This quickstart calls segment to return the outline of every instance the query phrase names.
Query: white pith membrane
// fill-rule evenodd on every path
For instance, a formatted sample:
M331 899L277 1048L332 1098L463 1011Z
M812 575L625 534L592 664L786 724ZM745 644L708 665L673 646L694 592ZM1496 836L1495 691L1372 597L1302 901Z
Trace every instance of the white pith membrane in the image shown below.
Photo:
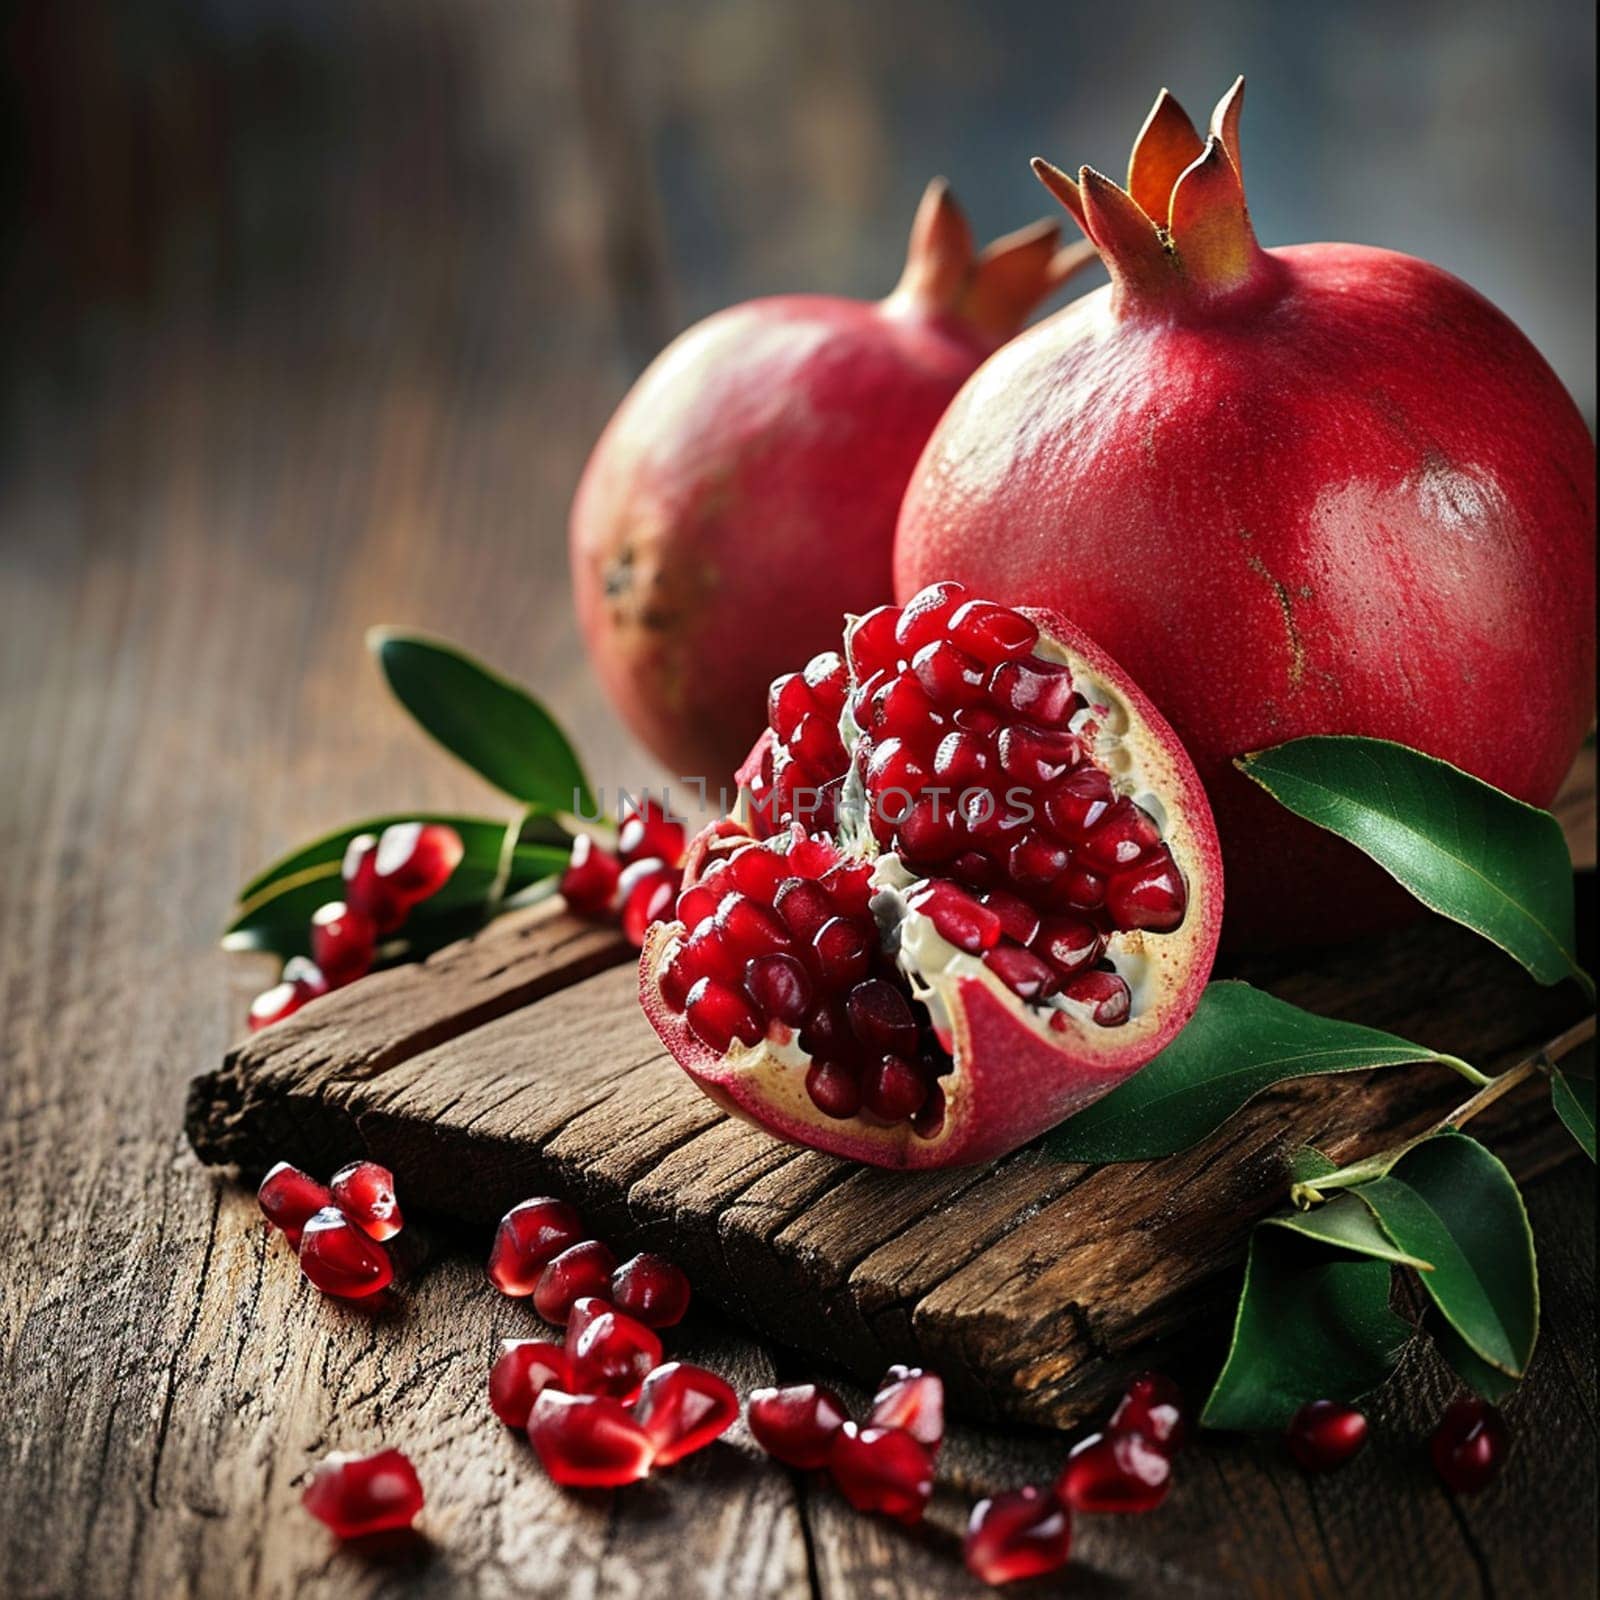
M1215 918L1198 914L1197 885L1189 864L1201 859L1200 841L1182 805L1169 807L1162 796L1184 790L1163 742L1136 708L1092 666L1042 632L1032 657L1066 666L1082 705L1065 730L1083 740L1095 765L1109 777L1116 797L1131 799L1154 820L1189 889L1188 913L1170 932L1110 929L1101 960L1126 982L1132 999L1126 1020L1109 1026L1094 1020L1091 1007L1060 993L1025 1001L977 956L943 937L931 917L908 903L924 883L950 881L975 900L981 893L937 871L922 875L877 841L868 822L868 797L853 759L839 801L839 824L832 838L844 857L871 864L871 909L882 949L905 979L920 1023L926 1017L951 1064L936 1080L945 1098L938 1128L919 1133L908 1119L887 1123L864 1108L840 1122L865 1142L886 1147L936 1146L962 1123L962 1102L972 1089L961 1063L971 985L980 986L1049 1048L1085 1067L1084 1105L1153 1053L1149 1040L1169 1027L1178 992L1192 979L1197 949ZM815 1127L821 1115L806 1089L806 1073L814 1058L799 1045L799 1029L773 1018L759 1043L729 1042L714 1081L697 1072L703 1087L735 1114L750 1116L752 1090L765 1119ZM660 997L660 974L679 948L686 928L678 921L653 928L643 957L648 986ZM864 735L852 715L852 691L838 722L847 755ZM750 828L750 795L743 790L733 820ZM792 843L780 835L760 843L780 853ZM847 654L860 618L850 618L845 637ZM1096 1080L1096 1060L1104 1060L1104 1081Z

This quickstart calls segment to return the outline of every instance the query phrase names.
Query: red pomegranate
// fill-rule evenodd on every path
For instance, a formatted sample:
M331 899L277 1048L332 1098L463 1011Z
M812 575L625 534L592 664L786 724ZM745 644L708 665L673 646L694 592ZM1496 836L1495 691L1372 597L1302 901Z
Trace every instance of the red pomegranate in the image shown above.
M885 300L873 304L818 294L765 298L717 313L680 336L642 375L609 423L587 465L572 508L570 538L576 606L588 649L605 689L635 734L676 773L724 785L761 728L765 687L778 672L835 642L841 611L863 611L890 598L893 527L906 481L937 419L968 376L1093 252L1083 245L1059 251L1057 227L1043 222L975 252L969 225L941 180L922 197L900 283Z
M1229 875L1229 942L1305 941L1350 936L1416 909L1366 858L1281 809L1231 766L1239 755L1307 734L1356 733L1401 741L1450 761L1532 804L1550 802L1592 717L1594 684L1594 450L1572 399L1524 336L1481 296L1441 269L1391 251L1341 243L1260 249L1247 212L1238 163L1242 79L1220 102L1205 140L1164 91L1134 145L1126 190L1086 167L1076 182L1042 161L1035 170L1098 247L1112 280L1004 348L972 377L938 426L908 486L894 550L897 594L946 576L977 583L1009 604L1051 606L1086 630L1131 672L1185 740L1215 805Z
M1017 1147L1125 1080L1168 1042L1191 1016L1210 968L1222 916L1220 857L1205 793L1173 732L1117 665L1057 615L1003 608L941 582L900 607L881 606L846 627L846 657L829 651L771 685L768 728L742 769L739 812L708 827L691 845L674 919L651 929L641 959L641 997L648 1017L676 1060L718 1102L786 1139L886 1167L933 1167L992 1158Z

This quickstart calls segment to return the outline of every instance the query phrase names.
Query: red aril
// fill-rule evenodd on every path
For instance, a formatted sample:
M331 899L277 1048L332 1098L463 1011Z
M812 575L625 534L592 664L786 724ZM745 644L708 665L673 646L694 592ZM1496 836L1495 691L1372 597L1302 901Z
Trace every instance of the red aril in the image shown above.
M663 806L647 796L637 798L629 797L622 807L619 819L618 854L625 865L644 858L659 858L672 867L681 865L684 855L687 833L683 820L667 813Z
M393 1174L386 1168L372 1161L358 1161L343 1168L329 1180L333 1203L352 1221L372 1238L381 1241L391 1238L402 1230L403 1217L396 1197Z
M830 1474L837 1487L857 1510L883 1514L910 1525L919 1521L932 1495L934 1467L932 1454L908 1432L897 1427L863 1426L846 1420L832 1438L827 1463Z
M333 1203L329 1189L287 1162L279 1162L267 1172L258 1190L258 1204L270 1223L281 1230L292 1245L298 1249L303 1227L312 1215Z
M641 964L641 998L653 1026L679 1063L715 1100L784 1138L878 1165L928 1167L988 1159L1015 1148L1122 1082L1173 1037L1192 1012L1208 975L1221 915L1221 874L1206 799L1173 733L1113 663L1058 618L989 605L952 584L932 586L903 610L885 606L846 627L842 684L837 655L774 683L771 726L742 769L739 810L702 832L690 849L675 919L652 931ZM794 747L811 679L839 684L842 734L826 758L799 757ZM837 789L824 830L783 787L782 775L803 759L808 783ZM983 704L926 668L946 642L983 678ZM1007 740L1025 736L1037 781L1005 772ZM1049 731L1023 719L1014 703L1067 725ZM978 642L964 652L948 638L960 626Z
M660 858L646 856L631 863L621 871L617 893L623 934L633 945L642 946L649 927L670 917L682 882L681 869L670 867Z
M497 1417L508 1426L525 1429L534 1401L546 1387L569 1390L570 1382L566 1355L561 1346L545 1341L522 1339L508 1339L501 1342L499 1353L491 1368L488 1385L490 1405Z
M1300 1407L1291 1419L1286 1432L1286 1441L1291 1457L1307 1472L1324 1472L1337 1469L1352 1459L1365 1445L1368 1434L1367 1418L1359 1411L1335 1401L1317 1400Z
M944 1432L944 1388L939 1376L920 1368L895 1365L888 1369L873 1399L869 1420L873 1426L902 1428L936 1456L942 1444Z
M1066 1467L1056 1485L1056 1495L1074 1511L1089 1513L1144 1513L1158 1508L1170 1490L1171 1466L1169 1455L1156 1443L1137 1432L1116 1430L1089 1435L1071 1450Z
M435 895L449 880L464 855L464 845L458 833L446 824L410 822L390 825L380 835L373 861L373 871L379 886L394 896L406 909Z
M598 1297L586 1296L576 1301L568 1318L565 1345L570 1389L576 1393L608 1395L628 1405L638 1396L645 1377L662 1362L663 1349L659 1337L649 1328Z
M1170 1378L1156 1372L1144 1372L1130 1379L1110 1419L1109 1428L1114 1431L1136 1431L1171 1455L1176 1454L1186 1442L1187 1428L1181 1391Z
M609 1295L610 1281L617 1264L612 1251L601 1241L585 1240L560 1252L543 1268L533 1292L534 1307L542 1319L558 1325L565 1325L578 1301L588 1297L604 1299Z
M964 1559L968 1570L985 1583L1000 1585L1057 1571L1067 1563L1071 1551L1071 1512L1050 1492L1032 1486L979 1501L972 1511L964 1541Z
M633 1410L635 1418L650 1440L656 1466L668 1466L713 1442L739 1417L738 1399L732 1387L717 1375L689 1363L673 1362L658 1367L647 1376Z
M369 1455L335 1452L318 1463L302 1493L302 1506L343 1540L411 1526L424 1506L423 1490L413 1465L399 1449L385 1449Z
M1454 1493L1474 1493L1484 1488L1497 1474L1510 1445L1510 1436L1502 1415L1494 1406L1475 1396L1467 1396L1450 1403L1430 1439L1430 1457L1440 1478Z
M533 1294L544 1268L564 1251L584 1241L586 1232L577 1210L565 1201L548 1197L540 1197L521 1202L501 1219L494 1238L487 1267L488 1278L505 1294L518 1298Z
M323 904L312 914L310 935L313 960L332 989L357 980L370 970L375 956L377 931L372 919L360 910L340 900Z
M616 1307L652 1329L676 1325L687 1312L690 1299L690 1281L679 1267L659 1256L646 1252L634 1256L617 1268L610 1283L610 1299Z
M836 643L840 612L862 613L889 597L891 544L901 494L928 434L963 381L1090 253L1059 251L1053 225L1030 228L977 252L965 219L941 181L926 191L914 225L904 274L894 292L876 305L816 294L764 298L720 312L683 334L637 381L593 450L572 508L569 540L577 610L591 658L611 699L635 733L673 772L723 785L759 730L771 680ZM808 715L837 716L840 682L825 664L785 688L781 710L792 729ZM975 648L1005 648L1008 631L976 615L967 628ZM762 622L776 604L781 626Z
M340 1210L330 1205L316 1212L304 1224L299 1245L299 1262L303 1275L322 1292L342 1298L362 1298L386 1288L393 1280L393 1265L385 1248L367 1235Z
M747 1425L758 1443L770 1456L799 1469L815 1469L827 1465L833 1437L848 1417L847 1409L837 1395L821 1385L806 1384L775 1388L759 1388L750 1394L746 1410Z
M355 836L346 847L341 869L345 892L344 902L368 917L379 935L394 933L404 924L409 904L394 884L379 879L376 867L379 837L369 832Z
M1538 806L1552 799L1594 717L1594 446L1583 417L1546 362L1506 317L1450 273L1403 254L1344 243L1261 249L1244 199L1240 144L1241 82L1222 99L1205 134L1164 90L1134 145L1125 188L1085 167L1073 178L1040 161L1034 169L1097 246L1112 281L1006 345L964 386L934 431L903 496L894 549L896 593L907 598L932 580L963 580L1012 605L1049 607L1084 628L1137 679L1185 741L1216 808L1229 882L1229 938L1274 946L1347 937L1416 911L1415 903L1357 849L1293 815L1233 767L1241 755L1303 736L1358 734L1414 745Z
M293 1014L310 1001L328 992L329 985L317 967L311 962L301 957L294 957L285 963L280 982L256 997L250 1006L247 1019L249 1030L254 1033Z
M570 910L580 916L599 916L610 908L617 889L622 867L615 856L601 846L589 835L581 834L574 839L568 862L560 881L560 890Z
M617 1487L640 1480L649 1475L654 1449L643 1428L620 1402L606 1395L572 1395L546 1386L535 1399L527 1426L527 1435L548 1475L556 1482L570 1487Z

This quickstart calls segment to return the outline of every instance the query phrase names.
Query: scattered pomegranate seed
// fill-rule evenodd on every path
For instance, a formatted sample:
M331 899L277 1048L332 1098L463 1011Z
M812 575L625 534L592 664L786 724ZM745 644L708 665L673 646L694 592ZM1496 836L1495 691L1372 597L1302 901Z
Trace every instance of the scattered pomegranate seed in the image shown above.
M1167 1452L1137 1432L1119 1430L1086 1436L1069 1454L1068 1462L1056 1486L1056 1494L1075 1511L1094 1513L1142 1513L1156 1509L1165 1499L1170 1487L1171 1465Z
M551 1323L565 1326L578 1300L588 1297L605 1298L609 1293L610 1281L617 1264L613 1252L601 1241L585 1240L559 1253L545 1266L533 1291L534 1306L540 1317Z
M653 1446L646 1432L622 1404L609 1396L568 1394L547 1386L536 1396L527 1425L528 1437L548 1475L559 1484L576 1487L617 1487L646 1478L653 1460Z
M1051 1493L1031 1486L982 1500L973 1508L964 1540L964 1559L968 1570L985 1583L999 1585L1060 1570L1069 1560L1072 1534L1070 1510Z
M424 1505L423 1490L412 1463L400 1450L389 1448L367 1456L340 1452L332 1453L318 1463L302 1494L302 1506L343 1540L411 1526Z
M352 1221L373 1239L381 1241L391 1238L401 1230L403 1218L396 1196L393 1175L387 1168L370 1161L358 1161L343 1168L329 1180L333 1203Z
M814 1383L777 1388L760 1388L750 1394L745 1418L753 1436L767 1453L783 1463L803 1470L825 1466L829 1458L832 1439L848 1416L844 1403L830 1390Z
M608 911L616 892L622 869L616 857L602 847L590 835L579 835L574 839L567 866L562 875L559 886L569 910L580 916L596 916Z
M621 813L618 837L618 853L624 863L629 864L637 860L654 857L672 866L679 866L683 860L687 834L684 821L670 815L655 801L646 797L639 801L629 801Z
M489 1278L506 1296L521 1297L533 1294L545 1266L564 1251L584 1240L585 1230L576 1209L563 1200L541 1196L518 1204L500 1220L492 1245L487 1268Z
M1497 1474L1510 1445L1510 1435L1500 1411L1475 1395L1457 1399L1448 1406L1430 1440L1430 1455L1436 1471L1449 1489L1456 1493L1475 1493L1487 1485Z
M494 1413L507 1426L525 1429L534 1401L546 1387L567 1390L570 1382L565 1352L560 1346L546 1341L508 1339L501 1342L500 1352L491 1368L489 1379L489 1400Z
M445 824L410 822L388 826L379 838L374 859L374 871L378 882L396 896L404 909L431 897L446 885L464 855L464 845L457 831Z
M1187 1438L1187 1427L1181 1391L1170 1378L1156 1372L1144 1372L1130 1379L1110 1420L1111 1430L1136 1431L1171 1456L1181 1450Z
M258 1203L268 1221L283 1232L291 1244L298 1249L303 1228L312 1215L333 1203L328 1189L288 1162L279 1162L267 1172L258 1190Z
M599 1297L584 1296L575 1303L568 1319L565 1347L571 1391L578 1393L608 1395L628 1405L638 1396L645 1377L663 1360L661 1340L651 1329Z
M337 988L358 980L369 971L375 958L377 931L372 919L360 910L341 901L331 901L318 908L312 915L310 935L313 959L330 987Z
M936 1455L942 1443L944 1431L944 1388L939 1376L920 1368L895 1365L889 1368L872 1402L869 1421L873 1426L901 1428Z
M1359 1411L1332 1400L1317 1400L1302 1406L1291 1419L1286 1434L1288 1448L1294 1460L1307 1472L1324 1472L1335 1470L1350 1461L1365 1445L1368 1434L1367 1418Z
M250 1032L258 1031L291 1015L311 1000L328 992L328 984L314 964L301 957L293 957L285 964L280 982L257 996L250 1006L247 1019Z
M636 1255L621 1265L612 1276L609 1298L616 1307L652 1329L676 1325L687 1312L691 1292L688 1278L680 1268L660 1256L645 1252Z
M668 1466L714 1441L739 1417L738 1397L724 1380L705 1369L682 1362L672 1362L658 1367L646 1377L634 1410L635 1418L650 1439L656 1466Z
M377 872L378 835L367 833L355 836L347 846L341 869L345 890L344 902L369 917L379 935L395 932L403 925L408 907L405 899L396 886L379 878Z
M932 1454L908 1432L898 1427L862 1426L846 1420L834 1435L829 1448L828 1467L835 1484L857 1510L881 1513L910 1525L920 1520L932 1494L934 1470Z
M335 1206L321 1208L305 1222L299 1246L299 1263L304 1276L322 1292L342 1298L359 1298L374 1294L388 1286L393 1280L393 1265L385 1248L373 1240Z

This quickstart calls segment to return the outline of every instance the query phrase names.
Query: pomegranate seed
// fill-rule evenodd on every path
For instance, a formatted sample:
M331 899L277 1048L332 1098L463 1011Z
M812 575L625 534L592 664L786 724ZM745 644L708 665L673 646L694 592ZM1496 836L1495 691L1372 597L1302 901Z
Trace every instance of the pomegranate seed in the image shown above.
M979 1501L971 1514L964 1542L964 1559L968 1570L985 1583L999 1585L1056 1571L1068 1562L1071 1545L1071 1512L1051 1493L1030 1486L1025 1488Z
M974 733L987 737L993 734L1002 727L1002 720L992 709L982 706L960 708L953 713L952 720L955 726L963 731Z
M989 664L1031 655L1038 641L1039 631L1036 625L1017 611L984 600L968 600L949 617L948 634L956 645Z
M1138 1513L1152 1511L1163 1502L1170 1488L1171 1469L1169 1457L1160 1447L1137 1432L1114 1431L1086 1436L1070 1453L1066 1467L1056 1486L1056 1495L1077 1512Z
M862 1088L859 1076L853 1068L838 1060L815 1060L808 1069L805 1084L807 1094L820 1111L831 1118L842 1120L854 1116L860 1109L862 1101Z
M1001 937L1001 924L998 916L951 883L936 881L920 887L907 899L908 906L931 920L940 935L960 949L973 953L992 949Z
M329 1180L333 1203L372 1239L383 1241L399 1233L404 1223L395 1192L393 1174L386 1168L369 1160L347 1164Z
M400 899L402 905L407 908L434 895L448 882L465 853L462 840L454 829L444 824L412 822L390 825L379 838L374 860L376 878Z
M343 1540L411 1526L424 1505L424 1493L413 1465L401 1451L390 1448L366 1456L340 1452L329 1454L317 1465L302 1494L302 1506Z
M896 829L895 844L901 856L908 861L935 865L946 861L959 850L963 843L958 814L953 801L942 796L925 793L906 810Z
M1115 801L1100 822L1089 830L1081 845L1082 852L1092 866L1109 870L1126 867L1160 844L1159 830L1153 819L1130 799L1124 797Z
M869 1421L873 1426L902 1428L936 1455L942 1443L944 1431L944 1387L938 1375L919 1368L896 1364L888 1369L872 1402Z
M608 1294L616 1263L613 1253L603 1242L590 1239L572 1246L556 1255L544 1268L533 1291L534 1307L542 1319L557 1325L566 1325L577 1301L587 1297L603 1298Z
M1030 831L1029 807L1012 805L1010 798L1003 798L989 789L966 790L962 798L960 809L963 824L974 841L987 846L999 857L1003 857L1012 845Z
M877 690L872 699L869 724L878 736L922 738L930 726L937 725L939 719L931 700L914 677L904 676L895 678Z
M573 1393L606 1394L628 1405L637 1397L645 1377L662 1362L662 1343L655 1333L635 1318L615 1309L608 1299L586 1295L573 1304L564 1344L571 1389Z
M790 947L791 941L787 929L775 912L736 892L724 897L717 914L715 925L738 964L738 971L742 973L745 962L753 956Z
M675 1264L657 1255L646 1252L635 1255L618 1268L611 1281L611 1300L616 1307L651 1329L677 1325L687 1312L691 1291L687 1275Z
M719 903L717 892L703 884L698 884L681 891L675 904L675 916L688 930L692 931L713 916Z
M1350 1461L1365 1445L1368 1433L1367 1419L1360 1411L1331 1400L1317 1400L1302 1406L1291 1419L1286 1434L1288 1448L1294 1460L1307 1472L1324 1472L1335 1470Z
M342 1298L362 1298L384 1289L393 1281L393 1267L388 1253L334 1206L322 1207L305 1222L299 1246L299 1262L303 1275L322 1292Z
M862 1426L846 1420L832 1438L828 1460L829 1471L837 1487L857 1510L884 1514L909 1525L919 1522L931 1497L933 1485L933 1461L929 1451L908 1432L896 1427Z
M524 1297L534 1293L544 1267L564 1251L582 1242L586 1234L576 1209L563 1200L541 1196L519 1203L499 1221L487 1265L488 1278L507 1296Z
M922 1108L927 1096L927 1084L914 1065L897 1055L886 1055L877 1064L866 1071L862 1079L861 1098L866 1109L885 1121L898 1122L912 1117Z
M802 673L787 673L773 680L769 689L767 707L768 723L780 739L787 743L802 720L817 709L817 703Z
M342 901L331 901L318 908L311 917L310 935L313 959L331 988L341 987L359 979L369 971L375 957L377 930L370 916Z
M1021 944L1029 946L1039 934L1041 925L1039 913L1017 896L995 889L979 896L980 902L999 918L1003 934Z
M987 888L993 885L998 877L998 870L988 857L977 851L966 851L956 856L951 864L951 872L963 882L977 888Z
M936 707L951 709L978 704L985 696L985 670L983 664L959 649L946 639L919 648L912 660L912 670L920 686Z
M1069 979L1063 985L1061 991L1064 998L1089 1008L1092 1020L1103 1026L1117 1026L1127 1021L1131 1007L1131 993L1126 982L1117 973L1094 970Z
M1064 878L1052 888L1050 896L1052 905L1060 909L1093 910L1103 906L1106 892L1106 879L1080 863L1075 862Z
M616 857L601 847L590 835L579 835L574 839L567 866L562 875L559 887L569 909L579 916L595 916L604 913L612 903L621 873L621 866Z
M377 872L378 837L370 833L356 835L347 846L340 870L345 889L344 901L368 915L380 935L394 932L404 923L408 907L406 899L394 885L379 878Z
M1047 960L1062 976L1069 976L1091 965L1100 958L1104 947L1102 936L1092 924L1082 918L1052 917L1040 921L1036 936L1028 942L1033 951Z
M785 1464L804 1470L819 1468L828 1462L832 1439L848 1416L844 1403L830 1390L814 1383L777 1388L760 1388L750 1394L745 1415L751 1434L767 1453Z
M720 1377L700 1367L676 1361L658 1367L647 1376L633 1413L652 1443L655 1466L668 1466L713 1442L739 1417L738 1399L733 1388Z
M922 646L940 637L950 616L964 601L967 591L963 585L952 582L939 582L924 587L907 602L896 625L895 640L902 655L909 656Z
M873 891L870 883L871 871L866 867L842 863L829 869L820 880L838 913L848 916L863 919L870 915L870 904Z
M1036 788L1044 788L1063 776L1081 759L1082 753L1078 740L1069 734L1038 729L1023 723L1003 728L994 747L1002 773L1015 782Z
M864 680L873 673L893 669L899 656L899 648L896 638L896 627L901 614L899 608L885 605L877 607L862 616L847 636L847 653L858 680Z
M818 1060L831 1059L843 1060L856 1058L859 1054L857 1043L846 1019L843 1006L835 998L824 998L813 1007L800 1036L801 1048L810 1056Z
M569 1375L565 1351L558 1345L545 1341L522 1339L508 1339L501 1342L499 1354L491 1368L489 1379L489 1397L492 1410L503 1423L513 1428L525 1428L533 1405L539 1393L549 1386L563 1391L569 1387Z
M291 1244L298 1249L303 1228L313 1214L332 1204L332 1197L327 1188L299 1169L286 1162L279 1162L267 1172L258 1190L258 1204L269 1222L283 1232Z
M1083 703L1074 690L1070 671L1065 665L1034 659L1026 661L1009 660L995 667L988 680L988 693L999 704L1024 717L1031 723L1048 728L1064 727Z
M1110 1420L1112 1431L1136 1431L1171 1455L1177 1454L1185 1442L1187 1430L1181 1391L1170 1378L1156 1372L1145 1372L1131 1378Z
M1164 844L1128 871L1110 876L1106 894L1106 906L1114 925L1123 929L1140 928L1158 932L1172 931L1182 923L1187 908L1187 886L1168 848Z
M1493 1405L1473 1395L1451 1402L1430 1439L1430 1455L1436 1471L1449 1489L1456 1493L1475 1493L1487 1485L1497 1474L1509 1447L1510 1437L1502 1415Z
M766 1033L762 1023L739 992L732 987L703 976L692 985L685 1002L685 1019L697 1038L709 1048L719 1053L727 1051L735 1037L750 1048L759 1043Z
M622 1404L609 1396L569 1394L547 1387L535 1399L527 1427L528 1437L548 1475L556 1482L571 1487L617 1487L646 1478L654 1455L650 1437Z
M793 733L789 745L792 754L814 772L825 770L844 763L844 753L838 732L836 719L821 710L803 718Z
M833 917L819 929L812 943L816 965L825 981L837 987L844 987L865 977L871 966L874 944L857 924L845 918Z
M772 906L779 887L788 874L784 858L773 851L756 846L747 846L733 854L728 860L727 870L735 886L752 899L765 906Z
M620 875L618 889L623 933L630 943L641 948L650 925L669 917L681 882L680 870L668 867L660 858L646 857L629 864Z
M807 836L797 833L789 847L788 858L793 871L810 878L818 878L841 862L841 854L829 838L816 835Z
M700 923L680 946L673 965L686 990L702 978L709 978L729 987L739 984L743 971L743 962L726 944L716 922Z
M1059 981L1055 969L1047 962L1029 950L1017 945L1005 944L988 951L983 958L985 964L1019 998L1029 1001L1046 999L1058 989Z
M933 767L935 775L958 795L967 788L985 784L991 779L994 768L994 759L982 737L972 732L955 731L944 736L935 751Z
M885 737L874 744L868 764L867 775L875 811L888 821L899 821L929 777L927 771L903 740L897 737Z
M648 858L659 859L671 867L682 866L687 835L684 821L667 813L653 798L645 797L636 801L630 800L622 811L618 835L618 852L624 865Z
M918 1038L917 1023L908 1000L899 988L882 978L869 978L851 988L846 1000L846 1013L853 1032L873 1052L908 1055L915 1051Z
M249 1030L255 1032L282 1020L300 1009L310 1001L328 992L328 985L315 965L301 957L293 957L284 965L281 982L256 997L250 1006L247 1019Z
M837 651L827 651L814 656L804 669L805 681L818 705L837 720L842 711L848 686L848 670L843 658Z
M946 1106L943 1088L936 1082L930 1082L927 1097L920 1111L912 1119L913 1132L925 1139L932 1139L942 1131Z
M811 1007L813 990L811 978L799 960L785 952L755 957L745 967L744 990L763 1016L797 1028L805 1019Z
M1007 860L1009 876L1014 883L1025 888L1037 888L1051 885L1067 871L1071 858L1067 848L1049 835L1038 831L1030 831L1011 846Z
M1093 766L1085 765L1069 773L1047 791L1044 803L1045 814L1055 832L1069 843L1081 842L1103 819L1115 800L1115 793L1108 775Z
M801 944L809 946L824 924L836 915L836 909L828 892L818 882L797 878L786 879L775 898L775 907L788 929Z

